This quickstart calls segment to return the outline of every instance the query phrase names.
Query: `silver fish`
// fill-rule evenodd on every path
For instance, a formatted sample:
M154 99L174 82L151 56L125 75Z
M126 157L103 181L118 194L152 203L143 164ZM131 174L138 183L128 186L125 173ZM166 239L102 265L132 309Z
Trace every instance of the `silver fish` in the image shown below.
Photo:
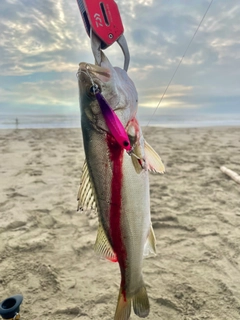
M112 261L118 261L121 273L121 281L117 305L114 320L129 320L132 304L135 314L141 317L146 317L150 310L148 297L142 274L142 264L144 256L155 255L156 251L154 233L151 225L150 210L149 180L148 171L163 173L164 167L159 156L144 139L136 117L138 102L138 95L134 84L125 71L117 67L113 67L103 53L101 66L84 63L80 63L78 73L78 80L80 93L81 123L86 159L83 169L80 188L78 194L79 208L93 208L97 210L99 221L99 226L95 246L95 251L102 256ZM100 108L93 91L93 85L97 85L105 99L119 118L128 135L133 150L129 154L120 146L111 134L107 126Z

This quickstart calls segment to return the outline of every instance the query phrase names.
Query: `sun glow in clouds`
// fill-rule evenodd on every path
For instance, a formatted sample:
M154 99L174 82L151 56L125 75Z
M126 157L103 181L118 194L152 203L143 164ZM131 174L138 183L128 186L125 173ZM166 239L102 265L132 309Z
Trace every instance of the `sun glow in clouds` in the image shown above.
M147 6L151 6L153 4L153 0L140 0L139 3L139 4Z

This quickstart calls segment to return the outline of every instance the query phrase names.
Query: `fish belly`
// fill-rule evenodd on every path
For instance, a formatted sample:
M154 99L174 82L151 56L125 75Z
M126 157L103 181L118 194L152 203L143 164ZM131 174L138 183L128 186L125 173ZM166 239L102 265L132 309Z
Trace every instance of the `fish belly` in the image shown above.
M144 246L148 235L151 223L150 218L149 182L148 177L148 172L144 170L137 174L132 163L131 157L125 152L123 159L123 169L122 200L121 226L122 230L122 236L127 255L127 260L125 272L126 291L126 295L130 297L136 293L143 285L142 272L142 266Z

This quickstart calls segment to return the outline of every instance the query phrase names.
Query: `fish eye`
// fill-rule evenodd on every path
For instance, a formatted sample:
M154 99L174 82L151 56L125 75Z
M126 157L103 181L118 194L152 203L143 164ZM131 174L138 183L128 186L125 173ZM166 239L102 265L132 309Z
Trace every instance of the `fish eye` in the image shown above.
M93 84L89 89L89 95L91 96L95 96L96 93L101 92L101 90L98 84Z

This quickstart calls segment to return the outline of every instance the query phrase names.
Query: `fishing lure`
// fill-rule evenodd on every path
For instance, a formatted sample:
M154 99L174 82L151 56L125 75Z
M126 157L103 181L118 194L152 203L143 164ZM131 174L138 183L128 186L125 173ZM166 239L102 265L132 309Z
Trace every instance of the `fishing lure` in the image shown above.
M106 100L101 93L97 85L98 84L93 84L92 89L93 92L96 97L107 126L108 127L110 132L122 148L123 148L128 152L130 152L132 148L130 142L129 138L122 124L116 114L109 105Z

